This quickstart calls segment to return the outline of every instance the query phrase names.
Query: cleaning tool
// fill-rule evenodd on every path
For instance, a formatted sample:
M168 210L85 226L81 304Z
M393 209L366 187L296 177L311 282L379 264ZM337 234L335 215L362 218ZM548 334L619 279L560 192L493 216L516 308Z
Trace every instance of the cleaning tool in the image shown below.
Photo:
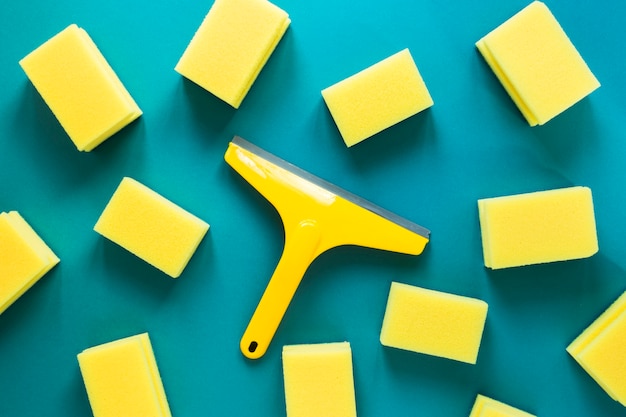
M19 64L67 133L78 150L88 152L130 123L141 116L142 112L86 31L73 23L20 60Z
M59 262L59 259L17 211L0 213L0 314L38 281L44 275Z
M547 6L543 2L535 1L478 41L476 46L531 126L544 124L582 99L598 88L600 84Z
M125 176L117 188L94 227L95 231L167 274L173 278L179 277L207 232L210 225L134 179Z
M588 187L575 186L566 188L520 194L516 195L482 199L478 200L479 217L485 266L492 269L496 269L584 258L590 257L598 251L598 244L592 194Z
M286 31L290 23L289 14L267 0L216 0L186 49L175 68L177 72L235 108L238 108L262 69Z
M536 417L536 416L501 402L479 394L477 397L469 417Z
M415 255L420 254L429 240L430 231L308 173L265 151L239 137L234 137L225 153L225 160L274 206L282 217L285 233L284 252L274 273L241 340L240 347L243 354L250 359L260 358L265 353L294 294L307 268L316 257L327 250L342 245L356 245Z
M570 344L566 350L583 368L613 399L626 406L626 357L624 353L626 349L626 291L616 301Z
M347 146L352 146L432 106L433 101L413 59L408 49L405 49L323 90L322 95L337 126Z
M476 363L488 309L487 303L478 299L421 288L396 282L392 282L380 336L381 343L385 346L442 357L472 364Z
M329 416L356 417L356 406L351 347L347 341L337 343L326 343L283 346L282 356L285 397L287 417L314 417Z
M86 349L77 356L81 373L83 378L94 417L138 417L142 416L159 417L172 417L148 333L144 333L124 338Z

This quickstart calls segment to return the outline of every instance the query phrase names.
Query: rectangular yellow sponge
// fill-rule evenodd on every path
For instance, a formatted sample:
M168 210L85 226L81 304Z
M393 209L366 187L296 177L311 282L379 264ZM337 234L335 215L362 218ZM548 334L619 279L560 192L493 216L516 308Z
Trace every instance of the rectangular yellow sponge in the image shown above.
M381 343L386 346L442 357L472 364L476 363L488 309L487 303L481 300L421 288L399 283L392 282L380 336Z
M171 416L169 407L148 334L144 333L103 344L87 349L77 355L80 368L94 417L146 416L155 417L167 417Z
M312 417L329 416L356 417L356 409L351 350L348 341L339 343L330 343L284 346L282 354L287 417Z
M476 46L531 126L542 125L570 107L599 87L599 83L553 15L543 2L535 1L529 5L477 42Z
M626 291L616 301L567 347L567 351L613 399L626 406L626 358L625 354L626 350Z
M591 190L586 187L574 187L478 200L478 205L485 267L496 269L590 257L598 251L598 245Z
M5 311L8 307L30 288L46 273L59 262L59 259L30 226L16 211L0 213L0 314Z
M535 417L535 416L519 409L479 394L477 397L469 417Z
M36 49L19 62L24 71L76 146L81 151L89 151L143 114L87 33L76 25L72 24Z
M209 228L208 224L135 180L125 176L95 225L94 230L174 278L180 275Z
M175 67L177 72L213 94L237 109L290 24L290 20L286 12L265 0L216 0Z
M323 90L322 95L337 126L347 146L352 146L433 105L433 101L412 57L408 49L405 49L365 69L358 73Z

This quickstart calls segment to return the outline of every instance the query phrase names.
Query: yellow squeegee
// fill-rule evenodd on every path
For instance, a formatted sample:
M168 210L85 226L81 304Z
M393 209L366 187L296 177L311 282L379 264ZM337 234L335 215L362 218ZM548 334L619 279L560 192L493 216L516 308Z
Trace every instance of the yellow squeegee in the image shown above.
M250 359L257 359L264 355L305 272L314 259L326 250L343 245L355 245L415 255L420 254L430 239L428 230L325 181L263 150L239 137L235 137L230 143L225 155L225 161L269 201L278 211L283 221L285 233L285 244L283 254L243 336L240 345L242 353Z

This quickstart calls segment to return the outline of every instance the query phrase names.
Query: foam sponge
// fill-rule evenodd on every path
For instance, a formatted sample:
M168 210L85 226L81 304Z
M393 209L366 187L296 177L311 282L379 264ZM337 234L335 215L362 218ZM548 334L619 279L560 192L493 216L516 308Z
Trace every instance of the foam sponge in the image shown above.
M599 83L553 15L544 3L535 1L477 42L476 46L531 126L544 124L573 105L599 87Z
M391 287L380 336L380 340L383 345L436 356L473 364L476 362L486 318L488 307L487 303L481 300L435 291L393 282Z
M81 151L89 151L143 114L87 33L76 25L72 24L29 54L19 62L24 71L76 146Z
M58 263L59 259L30 226L15 210L8 213L0 213L0 314L40 279L45 274Z
M598 245L591 190L586 187L574 187L478 200L478 205L485 266L495 269L590 257L598 251Z
M433 105L433 101L408 49L405 49L346 79L323 90L322 95L339 130L347 146L349 147Z
M209 225L135 180L125 176L95 225L94 230L174 278L180 275L208 230Z
M535 417L535 416L519 409L479 394L477 397L471 412L470 417Z
M356 409L351 350L348 342L332 343L284 346L282 353L287 417L312 417L329 416L356 417Z
M233 107L238 108L258 75L290 24L290 20L286 12L265 0L216 0L183 54L175 68L177 72L210 92Z
M144 416L157 417L167 417L171 416L167 400L148 334L144 333L89 348L77 355L79 364L94 417Z
M568 352L613 399L626 406L626 364L626 322L626 291L601 315L566 348Z

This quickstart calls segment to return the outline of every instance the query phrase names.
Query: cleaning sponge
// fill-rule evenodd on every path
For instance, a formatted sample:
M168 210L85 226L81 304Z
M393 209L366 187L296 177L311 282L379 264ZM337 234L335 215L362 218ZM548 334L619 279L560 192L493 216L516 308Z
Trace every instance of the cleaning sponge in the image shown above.
M30 226L15 210L8 213L0 213L0 314L33 285L46 273L59 262L59 259Z
M94 230L174 278L180 275L202 239L208 230L209 225L135 180L125 176L95 225Z
M341 134L347 146L349 147L433 105L433 101L408 49L405 49L358 73L323 90L322 95Z
M487 313L488 304L481 300L435 291L393 282L391 287L380 336L380 340L383 345L475 364L479 349Z
M588 67L555 18L545 4L535 1L477 42L477 47L531 126L544 124L598 88L600 84Z
M568 346L567 351L613 399L626 406L626 364L626 322L626 292L624 292L614 303Z
M235 108L238 108L248 91L290 24L288 16L283 10L265 0L216 0L183 54L175 68L177 72L210 92Z
M478 395L469 417L535 417L535 416L521 410L482 395Z
M287 417L312 417L329 416L356 417L356 410L351 351L348 341L340 343L331 343L285 346L282 353Z
M171 414L150 341L147 332L90 348L77 355L79 364L94 417L144 416L157 417L170 417Z
M478 205L485 266L495 269L590 257L598 251L598 246L591 189L578 186L566 188L478 200Z
M22 68L78 149L82 151L90 151L105 140L140 116L142 112L127 91L87 33L76 25L72 24L29 54L19 62Z

